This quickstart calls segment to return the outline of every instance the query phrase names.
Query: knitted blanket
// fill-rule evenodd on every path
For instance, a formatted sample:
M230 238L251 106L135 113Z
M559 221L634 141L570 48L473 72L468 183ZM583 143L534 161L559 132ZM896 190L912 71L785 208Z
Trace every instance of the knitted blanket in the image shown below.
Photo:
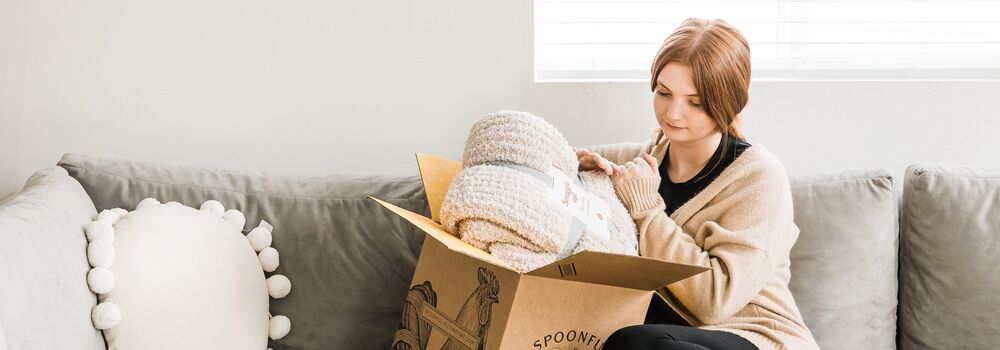
M458 236L464 241L488 252L504 261L519 272L529 271L584 250L637 255L636 227L630 216L615 194L609 177L602 171L577 172L579 165L574 150L556 128L541 118L528 113L515 111L500 111L486 116L474 124L467 139L463 160L463 168L452 181L441 207L441 220L446 230Z

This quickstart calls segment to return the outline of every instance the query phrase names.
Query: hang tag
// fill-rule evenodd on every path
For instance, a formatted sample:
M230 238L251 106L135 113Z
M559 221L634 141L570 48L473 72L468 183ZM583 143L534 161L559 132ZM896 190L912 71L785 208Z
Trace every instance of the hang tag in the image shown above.
M549 198L567 210L574 217L584 223L589 231L595 234L601 239L610 240L611 236L610 227L610 205L601 198L587 191L564 173L551 165L546 171L546 175L550 176L553 180L553 186L549 190Z
M265 220L261 220L260 225L259 223L258 227L263 227L267 229L269 231L273 231L273 226L266 221Z

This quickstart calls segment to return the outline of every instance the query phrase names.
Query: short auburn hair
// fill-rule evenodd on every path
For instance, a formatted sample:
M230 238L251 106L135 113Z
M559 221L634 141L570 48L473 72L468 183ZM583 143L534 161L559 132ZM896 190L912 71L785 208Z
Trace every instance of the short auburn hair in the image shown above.
M697 18L688 18L666 38L657 53L652 65L651 90L655 91L659 74L669 62L678 62L690 67L697 92L708 114L716 123L723 135L746 141L739 127L741 117L740 113L748 102L751 70L749 45L739 30L721 19L708 20Z

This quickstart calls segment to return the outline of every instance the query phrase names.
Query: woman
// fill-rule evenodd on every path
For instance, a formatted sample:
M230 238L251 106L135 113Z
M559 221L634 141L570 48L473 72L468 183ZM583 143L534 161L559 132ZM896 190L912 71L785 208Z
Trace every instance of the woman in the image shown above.
M688 19L665 40L652 65L653 106L659 127L647 143L603 145L577 151L581 171L602 169L610 175L617 194L639 228L639 255L680 263L705 266L712 269L658 290L675 314L663 316L657 323L626 327L611 334L603 349L819 349L803 320L788 287L790 276L789 252L800 233L793 221L792 199L787 175L780 161L762 146L749 144L738 128L739 114L747 103L750 74L749 46L739 31L720 19L711 20Z

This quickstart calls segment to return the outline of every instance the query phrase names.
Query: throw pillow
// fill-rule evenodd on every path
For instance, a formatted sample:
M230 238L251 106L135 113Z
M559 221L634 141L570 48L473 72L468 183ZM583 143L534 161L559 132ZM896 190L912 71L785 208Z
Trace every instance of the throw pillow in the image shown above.
M88 260L93 267L86 276L91 290L99 295L99 304L91 311L95 327L103 330L109 349L168 349L191 348L232 349L265 349L268 338L279 339L288 333L291 324L286 316L272 316L268 313L269 297L282 298L290 292L290 281L278 273L265 278L265 272L273 272L278 266L278 252L271 247L271 226L264 222L244 235L245 217L239 210L226 210L220 202L212 200L203 203L199 210L174 202L162 204L150 197L141 201L133 212L118 208L103 211L86 228Z

